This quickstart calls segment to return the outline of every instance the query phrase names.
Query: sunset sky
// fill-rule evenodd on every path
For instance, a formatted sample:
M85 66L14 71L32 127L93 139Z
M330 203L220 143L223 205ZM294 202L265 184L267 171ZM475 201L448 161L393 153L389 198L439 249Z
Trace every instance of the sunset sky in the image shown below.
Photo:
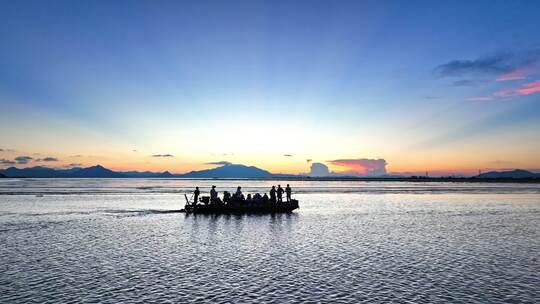
M475 174L480 170L519 168L540 171L540 1L118 1L1 1L0 12L0 167L26 167L39 165L58 167L101 165L116 170L142 170L182 172L211 167L210 162L224 161L252 165L277 173L309 172L310 162L326 163L333 171L366 172L381 159L389 172L426 172L441 174Z

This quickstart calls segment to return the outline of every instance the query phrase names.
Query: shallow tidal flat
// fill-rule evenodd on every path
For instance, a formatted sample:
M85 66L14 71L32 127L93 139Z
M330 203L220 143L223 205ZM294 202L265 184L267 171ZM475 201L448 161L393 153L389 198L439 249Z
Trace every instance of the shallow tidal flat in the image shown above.
M420 183L344 183L324 182L292 184L302 208L291 214L271 215L190 215L172 212L181 208L184 202L183 194L194 185L194 181L146 180L37 180L2 181L0 188L0 303L119 302L143 303L154 302L303 302L350 303L367 302L536 303L540 302L540 194L535 185L464 185L428 185ZM199 181L203 191L216 182L220 191L233 189L239 182L248 191L261 191L274 181Z

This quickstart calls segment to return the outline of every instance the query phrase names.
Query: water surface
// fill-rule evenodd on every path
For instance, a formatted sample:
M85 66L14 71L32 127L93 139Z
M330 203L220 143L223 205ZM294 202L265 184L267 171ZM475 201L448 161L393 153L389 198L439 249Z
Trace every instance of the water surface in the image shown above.
M235 216L188 215L174 212L183 206L183 193L198 183L205 191L212 183L231 191L239 182L249 191L262 191L276 181L202 181L134 179L126 180L85 179L79 180L21 179L2 181L0 185L0 303L117 302L147 303L152 302L304 302L349 303L387 301L404 302L499 303L534 303L540 301L540 261L540 194L537 184L481 184L366 182L291 182L301 205L300 209L292 214Z

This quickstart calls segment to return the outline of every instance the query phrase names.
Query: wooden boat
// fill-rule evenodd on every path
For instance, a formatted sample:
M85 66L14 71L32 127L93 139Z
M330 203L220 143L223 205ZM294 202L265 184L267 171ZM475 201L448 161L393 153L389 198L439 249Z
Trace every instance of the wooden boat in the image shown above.
M218 204L193 204L188 201L184 207L183 211L187 213L212 214L242 213L289 213L299 208L298 200L293 199L288 202L269 202L265 204L257 204L244 201L235 201L225 204L224 203Z

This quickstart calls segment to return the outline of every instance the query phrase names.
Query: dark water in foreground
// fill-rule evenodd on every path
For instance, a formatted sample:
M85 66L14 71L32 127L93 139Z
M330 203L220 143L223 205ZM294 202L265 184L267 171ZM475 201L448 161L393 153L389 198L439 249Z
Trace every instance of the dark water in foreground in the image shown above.
M350 303L367 302L540 303L540 194L534 185L522 190L520 185L501 185L505 190L482 184L467 185L467 190L454 189L452 184L434 185L437 189L429 192L430 185L406 183L400 185L368 184L381 191L356 190L361 186L349 183L339 184L321 182L297 194L302 208L292 214L235 216L197 216L171 212L183 205L183 197L174 191L147 192L136 187L144 187L145 180L124 181L120 191L102 190L111 182L96 180L78 182L74 194L72 181L52 181L36 180L35 185L30 181L0 185L0 200L0 303L119 302L145 303L154 302L301 302ZM55 193L36 198L34 189L43 183L45 192L55 189ZM259 189L265 181L241 181L248 188ZM221 186L235 187L236 181L229 181ZM159 181L147 181L153 187L160 187ZM391 187L405 187L404 192Z

